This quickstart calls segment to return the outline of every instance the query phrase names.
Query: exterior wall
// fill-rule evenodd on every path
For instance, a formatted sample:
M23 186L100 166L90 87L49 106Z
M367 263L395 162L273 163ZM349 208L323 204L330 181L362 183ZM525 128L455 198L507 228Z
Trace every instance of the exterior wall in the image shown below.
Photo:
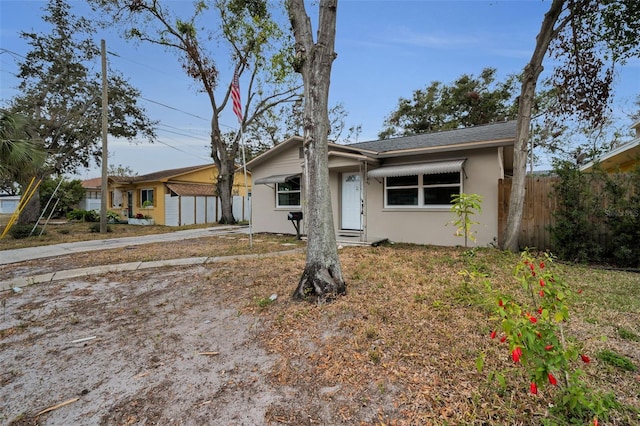
M365 178L363 184L366 199L365 228L368 240L387 238L391 241L449 246L464 245L464 238L455 236L455 227L449 223L455 219L449 208L384 208L384 179ZM476 232L477 242L469 241L469 246L484 246L497 242L498 232L498 182L501 177L498 148L487 148L470 152L460 151L434 155L390 158L384 160L384 165L438 161L466 158L463 176L462 191L466 193L476 193L482 196L482 213L474 215L473 220L481 223L471 229ZM291 234L295 233L294 227L287 219L288 212L295 210L290 208L279 209L275 208L275 185L259 184L254 187L252 193L252 203L255 209L252 219L254 232L271 232ZM273 175L302 173L303 160L299 158L299 143L278 154L278 156L252 167L252 178L255 180ZM330 162L330 187L333 211L334 227L338 230L341 224L341 185L342 173L360 170L353 160L336 159ZM305 195L303 186L301 198L303 212ZM301 223L301 233L305 233L305 219ZM504 168L511 169L508 158Z
M368 238L388 238L392 241L449 246L464 245L464 238L455 236L455 227L447 224L455 218L448 208L420 209L384 208L384 192L383 179L368 178L364 185L367 192L367 206L366 225ZM464 167L462 192L482 195L482 213L475 215L473 220L481 223L471 229L476 231L477 242L468 241L470 246L485 246L497 240L498 234L497 206L498 202L498 181L500 177L497 149L489 148L468 154ZM431 156L427 158L412 158L412 162L442 160L465 157L464 153L453 153L446 156Z
M0 197L0 214L12 214L18 207L20 200L21 196L6 196L4 197Z
M275 184L259 184L253 186L251 200L253 213L252 220L252 227L255 232L262 232L295 234L295 229L292 224L287 218L288 212L296 210L291 208L276 208L275 189ZM301 173L304 160L300 158L299 151L302 143L292 143L291 147L280 153L278 157L255 166L251 171L251 177L254 182L261 178L274 175L292 174ZM301 195L301 209L304 210L304 186ZM301 222L301 233L305 232L305 218Z

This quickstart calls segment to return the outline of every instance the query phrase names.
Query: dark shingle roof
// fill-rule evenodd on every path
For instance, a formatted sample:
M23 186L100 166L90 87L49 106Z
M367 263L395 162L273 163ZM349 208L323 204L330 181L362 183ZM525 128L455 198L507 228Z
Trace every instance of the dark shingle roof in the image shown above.
M515 140L516 132L516 121L510 121L445 131L373 141L351 144L346 146L352 148L366 150L382 153L391 151L454 146L474 142L486 142L510 139Z

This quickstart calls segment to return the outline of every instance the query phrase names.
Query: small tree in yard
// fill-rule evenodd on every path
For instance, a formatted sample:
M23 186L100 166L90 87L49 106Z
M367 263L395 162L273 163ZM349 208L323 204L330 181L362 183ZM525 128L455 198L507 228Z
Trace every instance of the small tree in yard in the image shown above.
M450 210L455 214L456 219L450 223L456 226L456 236L464 236L465 244L465 248L468 247L468 238L475 242L476 241L475 232L471 230L471 226L480 223L472 220L472 216L476 213L480 213L481 209L482 197L477 194L469 194L461 193L452 196L452 200L453 204Z
M287 8L295 38L295 55L294 69L302 74L304 85L304 130L305 182L307 198L308 240L306 265L293 298L302 299L327 300L346 292L337 250L333 220L329 184L328 157L328 136L330 129L328 114L328 100L331 68L336 55L334 51L336 26L337 0L321 0L319 4L319 13L317 41L313 40L311 21L305 9L304 0L287 0Z

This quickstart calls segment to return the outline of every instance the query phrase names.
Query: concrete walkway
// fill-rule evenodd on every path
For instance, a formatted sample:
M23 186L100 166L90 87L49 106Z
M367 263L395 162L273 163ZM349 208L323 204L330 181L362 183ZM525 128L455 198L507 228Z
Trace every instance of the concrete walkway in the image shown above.
M178 231L169 233L78 242L11 250L0 251L0 265L5 265L25 261L66 255L83 252L117 248L129 246L161 242L166 242L220 235L237 234L248 234L248 228L239 226L222 226L216 227ZM1 282L0 291L12 289L17 292L23 287L35 284L44 283L65 279L79 278L99 274L121 271L131 271L170 266L201 265L223 261L252 258L271 257L303 252L305 248L298 248L291 250L262 254L254 254L219 257L203 257L183 258L145 262L136 262L108 265L103 265L53 272L30 276L18 277Z
M105 250L129 246L163 242L178 241L188 239L222 235L237 233L248 233L248 228L240 226L220 226L206 228L183 230L159 234L95 240L59 244L0 251L0 265L4 265L13 263L44 258L62 256L82 252Z

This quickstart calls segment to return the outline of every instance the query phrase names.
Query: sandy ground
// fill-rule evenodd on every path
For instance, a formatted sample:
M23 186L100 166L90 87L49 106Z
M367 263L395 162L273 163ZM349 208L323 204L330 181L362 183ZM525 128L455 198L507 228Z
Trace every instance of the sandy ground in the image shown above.
M19 293L5 292L2 297L2 322L0 394L0 424L85 425L143 424L182 425L265 425L265 413L269 406L283 398L282 390L270 388L265 377L275 361L254 339L262 325L255 316L240 313L234 299L242 289L215 286L208 282L206 267L192 267L106 275L26 287ZM41 414L43 410L65 402L69 404Z

